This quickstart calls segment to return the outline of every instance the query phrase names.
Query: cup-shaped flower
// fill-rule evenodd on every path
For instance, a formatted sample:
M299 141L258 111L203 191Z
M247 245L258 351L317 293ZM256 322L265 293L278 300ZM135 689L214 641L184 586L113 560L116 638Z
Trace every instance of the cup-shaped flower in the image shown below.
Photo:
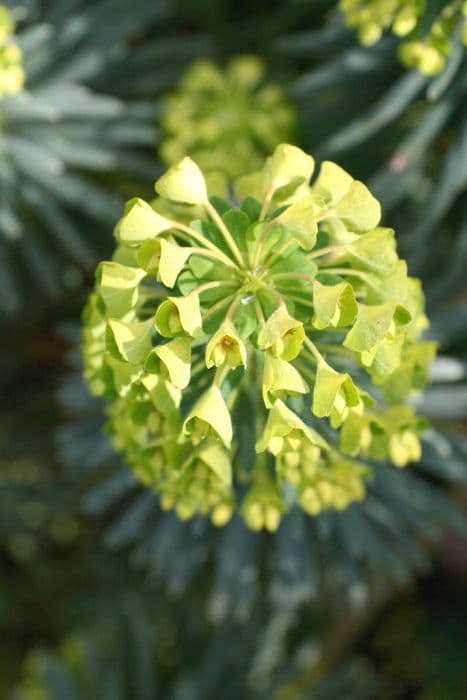
M327 207L332 207L342 200L348 191L353 180L352 176L337 164L330 161L322 161L318 176L313 185L313 193L318 200L326 204Z
M129 246L137 246L149 239L153 239L157 236L173 227L173 222L158 213L146 202L139 198L135 198L126 203L124 215L117 224L114 231L114 234L117 240Z
M183 424L183 435L191 437L192 441L196 444L200 442L208 436L219 439L224 443L226 447L229 447L232 440L233 432L230 414L224 399L220 390L217 386L213 385L206 391L196 403L189 413Z
M352 350L358 352L371 352L384 338L387 333L391 330L392 324L395 326L403 326L409 323L411 319L410 313L405 308L394 301L389 301L384 304L370 305L359 304L356 319L354 324L344 340L343 345Z
M273 312L259 332L258 337L258 344L261 349L265 350L269 350L276 356L286 361L290 361L297 357L300 353L305 335L303 323L295 319L289 314L285 305L281 305Z
M180 389L186 388L189 384L191 372L191 341L189 337L177 337L167 343L162 344L153 348L146 361L145 366L148 371L156 373L164 369L173 385Z
M145 362L146 358L152 347L152 320L128 323L111 318L108 322L106 332L106 343L108 351L117 358L134 365L138 365Z
M192 247L184 246L180 246L162 238L155 240L145 241L137 253L137 260L140 266L149 273L153 275L168 288L173 288L179 275L193 251Z
M323 329L329 327L339 328L352 325L356 317L358 309L354 291L351 285L346 282L330 285L321 284L319 281L315 280L313 287L313 301L314 309L313 324L316 329Z
M294 146L287 144L280 144L276 148L272 156L267 159L263 172L263 189L264 193L270 192L271 196L280 189L290 186L292 187L292 191L302 184L308 184L314 169L314 161L312 157L306 154L300 149Z
M276 398L284 399L288 396L294 396L308 393L309 389L308 385L303 378L298 370L291 364L281 359L274 356L270 351L266 351L265 355L262 390L263 398L266 407L271 407Z
M255 448L258 453L267 450L276 456L283 452L291 451L295 450L305 442L326 451L330 447L319 433L305 423L290 409L286 405L282 400L277 400L269 411L267 421L262 434L260 438L257 442Z
M180 421L180 413L179 409L182 396L182 391L163 375L151 374L145 374L141 379L141 384L146 390L149 397L157 411L163 415L167 423L178 426Z
M318 228L315 218L313 200L309 193L301 198L292 202L278 218L279 221L288 228L292 235L303 249L308 250L312 249L315 245Z
M101 263L96 273L97 287L100 297L104 304L108 316L112 318L120 318L128 313L128 309L133 307L136 303L139 293L139 284L145 276L145 272L137 267L131 267L115 262L111 261Z
M200 308L199 298L196 293L192 293L184 297L169 297L161 303L156 312L154 320L155 325L160 334L165 337L173 337L177 335L186 334L195 337L201 333L202 329L202 320Z
M375 403L369 395L359 390L348 373L340 373L336 371L325 362L318 362L313 398L312 411L318 417L331 416L331 426L338 427L347 417L350 409L358 408L363 411L363 404L370 405Z
M206 346L206 368L219 367L226 364L233 369L241 365L246 369L247 363L247 353L245 345L233 325L230 321L225 321L213 335Z
M171 167L156 183L155 187L156 191L163 199L167 199L171 201L194 205L201 205L207 203L208 197L206 182L200 169L194 161L190 157L185 157L181 162Z

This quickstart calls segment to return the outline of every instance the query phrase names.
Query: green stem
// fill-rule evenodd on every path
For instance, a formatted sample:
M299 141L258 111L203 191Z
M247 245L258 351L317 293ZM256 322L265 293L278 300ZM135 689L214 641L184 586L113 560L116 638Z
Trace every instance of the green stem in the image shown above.
M236 310L241 300L242 296L242 294L238 294L234 299L231 304L227 312L225 319L225 321L231 321Z
M206 320L216 313L224 306L228 304L234 295L232 294L225 297L217 302L206 311L202 316L204 321Z
M190 375L191 379L192 380L195 376L201 372L201 371L206 370L206 366L204 357L201 359L192 366Z
M205 248L209 249L221 256L225 264L233 265L237 267L233 261L221 251L219 247L204 236L190 227L178 222L173 222L174 229L177 229L176 235L179 235L179 231L181 231L188 235L191 239L195 240ZM189 239L188 242L192 242Z
M271 185L267 192L263 201L263 202L260 214L260 220L263 220L265 217L270 204L274 194L275 189L273 185Z
M223 366L217 367L213 380L212 385L219 388L230 370L229 366L225 364L221 365Z
M359 277L363 279L367 277L365 273L361 271L350 269L352 268L326 267L326 273L336 274L338 275Z
M211 289L220 288L227 286L233 286L237 287L238 283L235 281L211 281L213 282L208 282L201 285L194 289L191 293L199 294L203 292Z
M284 279L295 279L307 281L313 284L315 280L315 278L306 274L289 272L285 272L283 273L277 273L269 276L267 279L271 280Z
M234 406L239 394L241 390L245 384L247 379L248 379L248 375L247 371L245 371L239 383L231 392L226 403L230 413Z
M304 342L304 343L308 348L311 352L315 359L319 362L323 362L327 364L324 357L322 355L319 351L315 344L306 336L305 335Z
M282 306L285 307L286 305L285 301L283 297L275 288L271 286L266 286L268 287L264 287L264 291L268 292L276 298L278 302L280 307Z
M267 236L272 228L276 225L276 219L274 219L268 223L263 230L256 244L253 262L253 268L257 267L260 261L261 248L262 248Z
M296 303L300 304L309 308L314 309L314 306L312 302L291 294L287 291L287 299Z
M225 255L221 251L217 252L200 248L192 247L192 253L205 257L211 258L217 260L225 265L229 266L232 269L238 274L241 274L239 269L237 265Z
M314 250L307 254L306 255L307 258L312 259L320 257L343 249L346 246L343 244L337 244L328 246L315 250Z
M231 234L224 223L221 217L213 205L208 200L204 205L208 214L217 226L241 268L244 266L244 261L241 253Z
M299 369L299 371L310 379L311 383L314 383L316 378L316 373L314 372L303 362L298 361L298 362L293 363L296 364Z
M355 277L362 280L369 286L378 291L380 291L371 278L368 274L362 271L356 270L349 268L325 268L326 273L336 274L342 276Z
M255 306L255 310L258 321L261 329L263 327L265 323L265 319L263 311L259 300L256 296L254 302Z
M320 343L318 347L328 353L337 354L344 354L349 357L353 357L353 352L342 346L338 345L334 345L330 343Z
M270 258L266 260L268 267L271 267L291 245L296 245L296 241L292 239L293 240L287 240L283 246Z
M150 446L153 447L157 447L164 444L168 442L173 442L177 440L179 436L178 434L173 434L171 435L166 435L153 441L151 441Z

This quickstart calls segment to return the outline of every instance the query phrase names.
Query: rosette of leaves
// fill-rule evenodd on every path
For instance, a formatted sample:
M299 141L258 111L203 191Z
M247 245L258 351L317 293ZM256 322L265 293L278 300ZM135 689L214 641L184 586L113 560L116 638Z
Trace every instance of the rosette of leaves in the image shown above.
M454 0L448 3L424 0L340 0L339 7L343 13L347 26L358 29L358 36L361 43L368 46L379 41L384 31L389 28L395 35L405 38L398 48L399 59L408 67L416 68L426 75L436 75L442 71L453 48L467 45L467 4L462 0Z
M218 171L232 179L260 167L265 157L278 143L291 140L294 132L295 117L293 109L286 101L281 87L274 83L265 82L266 66L260 58L253 56L240 56L230 60L223 71L207 59L196 61L183 76L176 91L165 99L162 106L161 126L165 135L159 150L162 160L169 165L176 163L186 155L192 157L203 171Z
M343 509L365 495L364 483L372 470L355 458L387 459L400 467L421 457L419 437L425 426L409 407L384 408L384 401L398 404L425 384L435 344L416 342L426 323L420 284L407 276L406 264L396 256L393 230L378 227L381 208L367 188L334 163L325 162L310 188L314 160L296 147L281 144L267 160L263 170L241 179L236 186L237 208L215 196L210 198L202 171L187 157L156 181L159 198L152 205L133 199L115 230L118 246L112 261L99 266L96 291L89 300L84 318L85 376L92 391L111 399L109 428L115 447L123 451L137 476L161 495L162 508L173 508L183 520L201 511L220 526L229 520L239 499L241 516L252 530L276 530L283 514L295 503L313 516L329 508Z
M11 313L20 307L26 289L29 298L57 298L66 287L77 287L84 272L92 268L105 251L105 231L114 224L113 211L135 189L139 190L154 172L153 151L157 136L155 126L158 94L165 92L205 42L195 39L189 42L175 36L167 43L167 33L173 32L169 4L164 1L130 3L120 0L81 0L69 6L59 0L30 2L7 1L5 5L17 23L17 45L22 51L26 83L24 89L14 95L0 96L0 186L2 194L0 205L0 306ZM113 17L112 26L108 25L108 17ZM120 198L119 190L127 193Z
M24 74L21 61L22 58L21 51L12 39L15 28L15 24L11 15L5 6L0 5L0 98L6 95L18 92L22 89L24 82Z

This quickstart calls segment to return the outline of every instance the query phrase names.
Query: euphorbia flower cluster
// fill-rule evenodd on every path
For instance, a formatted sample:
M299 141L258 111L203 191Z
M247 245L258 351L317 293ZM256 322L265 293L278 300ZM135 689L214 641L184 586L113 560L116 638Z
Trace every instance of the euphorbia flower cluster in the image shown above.
M363 498L371 467L357 459L388 459L400 467L420 457L419 436L425 424L407 406L385 406L403 401L412 391L422 389L434 351L434 344L416 342L426 323L420 282L407 276L407 264L397 257L393 230L380 227L380 205L365 186L334 163L324 162L310 186L315 161L295 146L279 145L260 171L240 178L235 184L230 201L209 196L205 178L196 163L187 157L156 181L157 198L151 204L139 199L131 200L115 230L117 245L112 261L99 265L96 287L84 314L84 342L85 376L92 391L109 399L107 430L139 479L160 494L162 508L175 508L181 519L207 513L218 526L228 521L237 507L249 528L276 530L284 513L296 504L312 515L328 508L345 508L350 502Z
M5 6L0 5L0 99L5 96L19 92L23 86L25 77L22 65L22 54L20 48L16 45L12 39L15 27L14 21L10 13Z
M380 40L384 31L389 29L396 35L405 39L399 47L399 58L407 67L416 68L426 75L435 75L443 70L455 44L461 42L467 47L467 2L463 0L453 0L431 6L424 0L340 0L339 5L348 27L357 27L359 39L363 45L371 45Z
M189 67L175 90L164 99L160 123L165 136L160 146L161 159L168 165L176 163L186 155L191 156L205 173L214 172L233 178L259 167L276 144L292 138L296 121L293 107L287 103L282 89L277 83L266 82L266 67L259 57L249 55L235 57L222 69L209 59L200 59Z

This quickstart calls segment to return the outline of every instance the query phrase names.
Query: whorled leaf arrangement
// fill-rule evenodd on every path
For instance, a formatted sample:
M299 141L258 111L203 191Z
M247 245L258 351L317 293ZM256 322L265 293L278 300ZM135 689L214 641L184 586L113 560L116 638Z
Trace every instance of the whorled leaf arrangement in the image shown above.
M11 15L5 6L0 5L0 99L6 95L14 94L20 91L24 85L25 75L22 66L22 54L20 48L14 43L13 38L15 28L15 24Z
M357 28L361 44L370 45L379 41L384 31L390 29L395 35L406 38L399 48L399 57L403 64L411 68L416 68L427 75L434 75L442 71L455 44L462 43L467 47L467 3L463 0L453 0L447 3L429 2L425 0L340 0L339 6L345 17L345 21L348 26Z
M16 38L22 52L26 83L21 91L0 98L0 308L11 316L26 303L60 298L66 288L76 289L82 284L84 275L105 255L105 233L114 222L113 215L122 200L141 190L160 166L154 163L154 146L158 138L156 126L157 100L176 81L188 62L205 50L205 40L194 36L189 43L175 34L180 30L167 28L172 20L172 4L166 0L128 2L124 0L78 0L69 4L59 0L5 0L4 4L17 22ZM113 24L104 32L111 15Z
M199 60L190 67L181 80L178 89L166 98L162 108L161 126L166 136L160 146L160 154L163 161L170 166L189 154L204 172L218 171L232 178L260 167L265 158L279 142L291 140L294 130L295 116L292 107L286 103L282 89L278 84L265 82L266 65L256 56L240 56L231 60L223 71L207 59Z
M215 630L208 626L209 639L206 643L206 623L199 624L200 602L194 591L184 605L170 605L165 597L152 591L150 596L141 594L139 590L130 589L130 595L112 597L113 609L108 604L92 624L83 625L64 638L56 649L37 647L26 656L19 681L5 700L123 700L130 697L145 700L162 697L166 700L213 700L221 696L224 700L284 698L296 700L305 692L321 700L341 700L344 696L357 700L374 699L378 680L370 662L346 653L333 666L316 673L316 648L326 654L326 646L316 632L319 622L311 616L306 618L308 625L306 633L287 645L277 644L277 636L281 633L286 615L272 620L266 633L258 633L258 617L253 615L241 625L227 624Z
M311 516L363 498L370 468L353 458L389 459L399 467L420 458L419 435L425 425L408 406L384 407L384 401L399 404L414 390L423 389L435 344L416 342L427 322L423 312L423 295L417 280L408 277L406 263L397 257L393 230L379 227L380 207L367 188L334 163L324 162L312 187L313 159L295 146L281 144L267 160L262 171L238 179L234 189L239 208L217 197L209 198L203 172L187 157L156 181L157 200L151 205L139 199L131 200L115 231L118 245L112 261L100 264L95 293L90 297L84 317L85 376L92 392L110 398L108 429L116 448L123 451L137 476L160 494L163 509L174 508L184 520L200 511L220 526L229 520L240 497L240 513L250 529L276 530L283 514L296 502Z

